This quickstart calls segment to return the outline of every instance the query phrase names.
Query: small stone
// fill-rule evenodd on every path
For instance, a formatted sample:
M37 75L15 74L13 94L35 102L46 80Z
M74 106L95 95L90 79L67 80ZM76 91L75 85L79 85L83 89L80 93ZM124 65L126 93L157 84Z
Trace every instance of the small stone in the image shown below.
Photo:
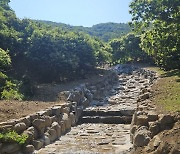
M56 106L52 108L52 114L55 115L60 115L62 108L61 106Z
M35 149L33 145L27 145L26 147L25 145L24 152L24 153L29 154L33 153Z
M159 114L155 113L155 111L149 111L148 114L148 120L149 122L158 120L158 115Z
M76 125L76 120L75 115L71 112L69 115L71 121L71 125L74 126Z
M51 142L49 137L45 135L44 138L44 142L45 146L49 145Z
M65 123L65 129L68 130L71 128L71 121L69 117L66 113L63 113L62 121L66 122Z
M145 115L141 115L137 116L136 126L137 125L144 126L148 126L148 117Z
M33 142L32 143L35 149L38 150L42 148L44 143L40 140L33 140Z
M157 148L160 144L161 142L161 138L160 140L159 136L155 136L153 144L153 146Z
M151 132L152 136L153 136L157 135L160 131L160 126L159 122L155 121L157 122L154 122L150 123L149 128L149 129Z
M70 108L69 107L66 107L62 108L62 113L65 113L69 115L70 111Z

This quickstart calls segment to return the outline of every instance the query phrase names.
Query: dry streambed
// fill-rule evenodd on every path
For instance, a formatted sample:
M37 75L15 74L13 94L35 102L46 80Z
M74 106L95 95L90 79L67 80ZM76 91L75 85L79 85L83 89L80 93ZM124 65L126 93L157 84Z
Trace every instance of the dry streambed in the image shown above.
M114 69L118 75L118 78L116 82L109 84L104 87L97 84L96 86L88 85L89 94L93 94L93 98L87 106L83 111L80 118L77 126L71 128L71 131L65 135L60 137L56 142L47 146L36 152L38 154L43 154L70 153L131 153L133 146L130 141L130 125L132 118L132 116L137 108L137 101L148 99L150 97L151 93L150 94L151 89L150 88L153 82L157 78L155 73L150 71L145 70L136 68L128 65L117 65ZM72 99L71 93L67 99L73 102L76 98ZM98 85L100 88L97 90ZM103 82L100 84L104 84ZM109 86L109 88L106 87Z

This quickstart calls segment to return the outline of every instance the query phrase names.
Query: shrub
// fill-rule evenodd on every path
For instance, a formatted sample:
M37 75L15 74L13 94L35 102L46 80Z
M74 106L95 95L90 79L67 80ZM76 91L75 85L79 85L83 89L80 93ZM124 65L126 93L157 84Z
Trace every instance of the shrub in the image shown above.
M20 84L18 83L13 82L9 80L7 80L4 87L3 88L2 92L1 93L1 99L14 100L22 100L24 97L19 91Z
M28 137L28 136L23 134L21 135L20 135L14 131L10 131L5 133L0 133L0 142L6 143L10 143L13 142L17 143L21 145L25 144Z
M9 55L7 54L9 53L0 48L0 70L3 70L9 68L11 64L11 60Z

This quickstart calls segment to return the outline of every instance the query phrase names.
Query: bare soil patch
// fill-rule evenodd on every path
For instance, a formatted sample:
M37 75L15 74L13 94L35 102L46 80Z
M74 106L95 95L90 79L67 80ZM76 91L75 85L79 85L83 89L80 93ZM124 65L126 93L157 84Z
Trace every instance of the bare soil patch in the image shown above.
M57 104L57 102L45 102L29 101L22 101L24 102L16 101L0 101L0 122L4 122L10 119L15 119L23 117L29 114L31 114L40 111L40 110L45 109ZM60 101L59 104L61 103Z

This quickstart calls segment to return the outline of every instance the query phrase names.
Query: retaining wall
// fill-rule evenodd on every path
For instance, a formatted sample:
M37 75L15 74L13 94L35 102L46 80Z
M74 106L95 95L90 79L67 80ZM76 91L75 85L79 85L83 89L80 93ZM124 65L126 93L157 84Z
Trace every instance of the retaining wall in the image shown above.
M0 132L5 132L9 130L15 130L18 134L22 134L29 135L25 145L20 145L16 143L6 143L0 142L0 154L30 154L34 152L34 150L38 150L47 145L53 142L63 135L70 131L71 127L76 125L82 113L83 109L89 105L91 101L95 99L100 99L104 95L105 95L107 91L111 89L113 85L118 79L117 74L112 72L100 81L96 82L94 85L90 84L85 84L81 85L70 91L61 92L58 96L65 98L67 103L55 106L25 117L20 119L14 119L6 122L0 123Z

